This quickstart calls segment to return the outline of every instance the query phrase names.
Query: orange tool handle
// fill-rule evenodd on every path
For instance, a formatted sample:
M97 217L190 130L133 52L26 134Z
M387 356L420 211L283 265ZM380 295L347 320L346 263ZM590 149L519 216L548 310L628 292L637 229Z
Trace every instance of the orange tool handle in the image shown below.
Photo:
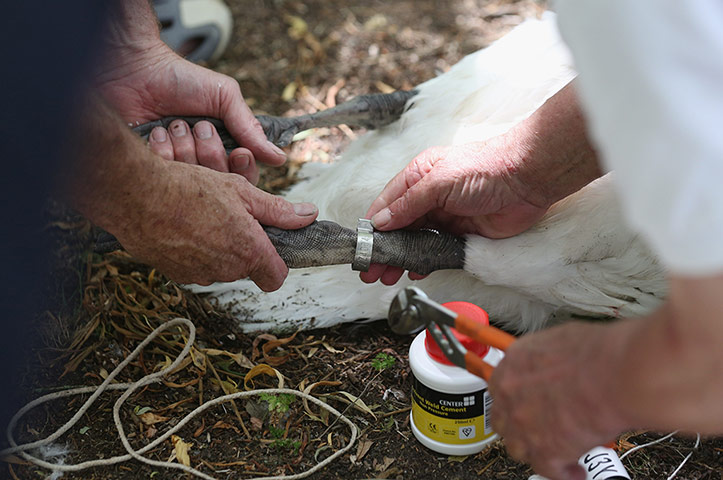
M454 328L459 332L470 337L477 342L497 348L504 351L517 339L514 336L492 326L480 323L460 313L456 318Z
M504 351L515 341L515 337L503 331L489 325L482 324L462 314L458 314L455 320L455 328L458 332L468 336L477 342L497 348ZM470 372L482 378L486 381L490 380L494 367L483 361L479 356L468 350L465 356L466 369Z
M482 378L489 383L494 368L493 366L485 362L477 355L470 351L465 354L465 359L466 367L467 371L477 376Z

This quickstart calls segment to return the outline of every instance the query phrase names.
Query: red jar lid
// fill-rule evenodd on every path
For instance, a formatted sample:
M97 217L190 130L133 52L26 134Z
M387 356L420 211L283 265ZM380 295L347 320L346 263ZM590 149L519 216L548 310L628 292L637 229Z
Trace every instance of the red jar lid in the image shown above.
M441 305L459 314L462 314L482 324L489 325L489 318L487 312L473 303L457 301L459 302L449 302ZM452 327L452 332L465 348L482 358L488 353L489 346L475 341L469 337L458 332ZM442 352L440 348L429 331L426 331L425 348L429 356L437 362L448 365L453 365Z

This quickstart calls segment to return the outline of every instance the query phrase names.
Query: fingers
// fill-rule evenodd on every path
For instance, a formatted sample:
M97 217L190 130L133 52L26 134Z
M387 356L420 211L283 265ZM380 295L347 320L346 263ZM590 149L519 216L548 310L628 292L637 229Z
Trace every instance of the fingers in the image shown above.
M257 185L259 178L259 171L252 153L246 148L241 147L232 151L229 156L229 171L245 177L252 185Z
M164 159L170 161L174 159L174 153L173 146L168 135L168 133L164 127L157 127L152 130L149 139L149 145L152 151Z
M439 203L439 187L433 180L431 175L424 178L409 188L387 206L371 217L372 223L376 229L386 231L398 229L406 227L413 223L425 215L430 211L438 207Z
M195 143L195 153L198 164L222 172L229 172L229 167L225 150L221 140L216 130L210 122L204 121L200 121L193 126L193 135Z
M360 272L360 279L365 283L371 284L379 280L385 285L390 286L396 284L404 273L402 268L393 266L378 264L371 264L369 270L366 272ZM426 278L428 275L421 275L413 272L409 272L408 277L412 280L420 280Z
M198 164L196 157L196 151L194 138L188 125L185 121L177 120L170 124L168 129L174 152L174 159L183 163L192 164Z
M262 127L244 100L239 87L235 81L227 77L228 81L224 82L219 93L221 97L221 117L232 136L252 152L254 157L259 161L276 166L283 164L287 157L282 150L267 139Z
M169 125L168 131L160 126L153 129L149 138L149 144L152 151L166 160L176 160L184 163L200 165L222 172L231 172L244 176L251 184L257 184L259 177L259 172L252 152L246 148L241 147L236 149L227 157L223 143L215 128L210 122L202 121L195 124L192 129L184 120L176 120Z
M253 194L246 198L248 211L260 224L268 226L273 226L284 229L296 229L301 228L310 224L315 220L318 214L318 209L313 203L292 203L282 198L262 191L254 188Z
M433 171L435 163L445 155L446 149L442 147L434 147L426 150L419 155L387 184L379 196L372 204L367 213L367 217L371 219L374 227L380 230L391 230L406 227L416 221L439 204L439 192L442 185L437 181Z
M390 286L396 284L404 273L404 270L398 267L379 264L371 264L368 272L360 272L360 279L366 283L373 283L379 280L385 285Z
M169 126L168 131L162 127L157 127L153 129L149 138L149 145L152 151L166 160L175 160L183 163L192 164L199 164L196 153L196 142L187 123L181 120L175 120Z

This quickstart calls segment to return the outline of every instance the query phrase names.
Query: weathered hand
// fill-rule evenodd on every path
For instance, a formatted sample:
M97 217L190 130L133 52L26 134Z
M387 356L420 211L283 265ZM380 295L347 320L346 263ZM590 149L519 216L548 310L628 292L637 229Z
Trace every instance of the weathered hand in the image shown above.
M522 337L509 348L505 357L493 373L489 387L494 400L491 416L493 429L503 436L508 452L517 459L530 463L535 472L553 480L585 480L585 474L577 464L578 458L592 447L606 444L627 427L618 414L622 409L612 403L614 387L614 370L610 368L604 348L609 340L610 330L607 325L575 323L557 327Z
M208 284L215 281L231 281L249 276L263 291L278 290L289 271L261 227L260 223L285 229L301 228L313 222L318 214L315 206L307 203L293 204L255 188L242 177L178 163L168 164L161 163L155 176L158 183L150 193L138 192L144 198L137 200L143 207L132 221L115 229L114 233L122 244L134 257L153 265L174 280L184 283Z
M159 127L152 134L149 142L154 152L167 159L202 165L220 171L242 174L253 183L259 178L255 160L274 165L281 165L285 160L285 153L268 141L260 125L246 104L236 81L229 77L194 64L178 56L157 38L137 35L130 39L117 34L120 39L110 43L107 63L96 76L97 85L104 96L116 109L125 121L131 124L143 123L170 115L208 116L221 119L233 137L242 145L227 156L213 125L203 121L192 130L182 121L174 122L168 132Z
M392 230L410 226L439 228L457 234L473 233L493 238L502 238L518 234L531 226L543 216L549 205L534 205L525 199L526 187L515 175L520 159L515 150L510 148L499 137L485 143L481 142L458 146L432 148L423 152L389 182L367 212L377 230ZM386 284L397 283L403 272L399 268L373 265L369 271L361 274L362 280L370 283L380 279ZM410 274L413 279L420 277Z

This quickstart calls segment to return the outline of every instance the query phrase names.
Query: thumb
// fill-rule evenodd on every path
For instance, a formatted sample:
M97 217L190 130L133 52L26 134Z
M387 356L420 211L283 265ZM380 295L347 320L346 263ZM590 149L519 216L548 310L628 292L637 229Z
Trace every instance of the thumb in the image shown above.
M292 203L278 196L272 195L261 190L257 190L255 195L248 200L249 204L249 212L257 221L263 225L272 226L284 229L296 229L301 228L310 224L315 220L318 215L318 209L314 204L306 202L300 203Z
M438 206L438 188L434 180L433 174L425 177L417 183L412 186L396 199L387 206L372 216L371 220L374 227L379 230L385 231L403 228L408 226Z
M242 145L251 151L256 159L266 164L277 166L283 164L286 159L286 154L278 147L269 141L261 125L245 102L237 84L227 87L231 94L224 97L226 101L221 106L221 117L232 136Z

